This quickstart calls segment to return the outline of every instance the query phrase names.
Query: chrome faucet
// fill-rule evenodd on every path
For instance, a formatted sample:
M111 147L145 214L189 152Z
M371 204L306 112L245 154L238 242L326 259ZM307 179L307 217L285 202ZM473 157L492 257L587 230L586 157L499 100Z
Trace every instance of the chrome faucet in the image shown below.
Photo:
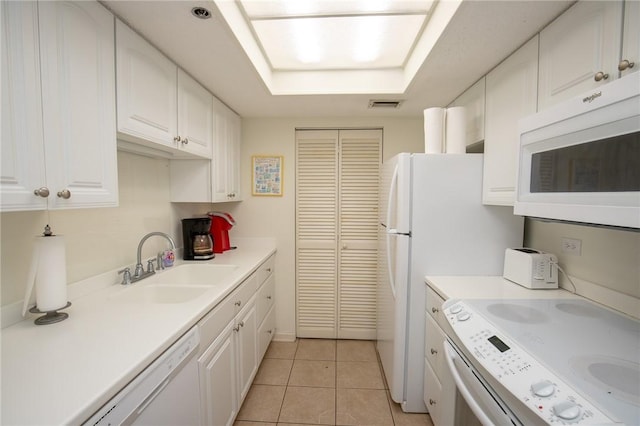
M133 275L131 278L131 282L135 282L144 279L156 273L153 267L153 262L149 260L147 272L146 270L145 272L142 263L142 248L144 244L147 239L153 236L159 236L163 237L168 240L171 245L171 249L173 250L177 249L173 240L168 234L161 232L151 232L142 237L139 243L137 250L137 262L135 266L135 270Z

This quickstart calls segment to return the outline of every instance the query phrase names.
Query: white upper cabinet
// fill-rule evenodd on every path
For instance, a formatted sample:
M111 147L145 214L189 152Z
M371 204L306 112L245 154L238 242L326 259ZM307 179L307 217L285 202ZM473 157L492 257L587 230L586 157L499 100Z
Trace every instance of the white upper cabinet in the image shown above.
M117 54L117 83L118 129L119 135L123 140L167 152L170 157L192 157L211 158L212 128L212 95L185 73L159 51L123 23L117 19L116 24ZM121 144L123 148L136 149L135 145Z
M10 123L6 130L3 124L2 155L2 207L2 211L116 206L118 198L115 109L115 62L113 16L97 2L38 2L38 20L34 22L35 2L3 2L3 91L7 86L8 97L3 96L3 123Z
M213 138L213 96L197 82L183 71L179 68L178 73L178 133L180 140L184 145L184 149L200 156L210 158Z
M561 101L598 87L618 76L618 65L620 61L622 13L623 13L623 1L580 1L553 22L540 33L540 60L539 75L540 81L538 110L542 110Z
M241 201L240 184L240 154L241 122L240 117L220 102L216 101L214 110L215 122L215 137L213 163L212 185L213 193L213 202Z
M452 102L451 107L460 106L465 108L466 116L466 145L468 146L484 140L485 122L485 77L483 77Z
M45 174L39 56L37 3L33 2L5 2L0 2L2 47L1 70L2 89L1 162L0 190L2 211L39 210L47 209L47 198L36 196L33 191L44 186L48 192Z
M538 37L536 36L494 69L486 77L486 111L483 178L483 204L496 205L513 205L515 198L516 172L516 160L519 147L518 120L536 112L538 53Z
M618 68L622 76L632 72L636 72L640 70L640 2L636 0L627 0L624 5L623 39L622 44L622 53Z

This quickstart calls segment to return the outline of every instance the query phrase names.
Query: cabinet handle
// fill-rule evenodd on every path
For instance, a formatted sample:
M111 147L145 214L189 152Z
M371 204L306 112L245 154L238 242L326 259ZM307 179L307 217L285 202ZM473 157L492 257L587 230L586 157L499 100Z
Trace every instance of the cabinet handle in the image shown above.
M34 194L41 197L46 198L49 196L50 192L48 188L46 187L42 187L34 190Z
M273 298L269 295L265 298L267 298L267 300L271 300Z
M430 351L432 355L434 355L438 353L438 351L432 348L431 347Z
M429 399L429 404L431 405L435 405L436 403L436 401L432 399Z
M178 136L175 136L173 140L175 141L173 142L181 142L182 140L181 136L177 135Z
M243 321L240 321L239 325L240 327L244 327L244 325L245 325Z
M267 268L266 271L269 273L271 273L272 269L271 271L271 268Z
M433 314L434 312L434 314L440 311L438 310L440 309L438 309L434 307L431 308Z
M183 146L184 145L187 145L189 142L188 138L184 138L182 141Z
M597 82L608 79L609 75L608 73L605 73L601 71L595 74L594 79Z
M68 189L64 189L61 191L57 192L57 195L59 198L68 199L71 197L71 193Z
M629 60L625 59L624 59L619 63L618 68L619 71L623 71L627 69L628 68L633 68L635 64L634 62L630 62Z
M268 330L267 331L268 334L272 334L273 332L274 331L270 329Z
M240 301L236 301L235 304L235 306L239 306L237 307L241 306L242 302Z
M240 327L238 326L234 327L233 326L233 331L235 332L239 332Z

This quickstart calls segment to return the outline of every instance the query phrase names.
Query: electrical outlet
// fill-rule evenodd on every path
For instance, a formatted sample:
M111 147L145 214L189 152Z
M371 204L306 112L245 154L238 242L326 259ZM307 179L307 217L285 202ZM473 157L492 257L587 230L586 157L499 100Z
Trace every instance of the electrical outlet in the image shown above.
M565 253L574 255L579 256L581 255L581 247L582 241L578 239L575 239L563 237L561 241L562 247L562 252Z

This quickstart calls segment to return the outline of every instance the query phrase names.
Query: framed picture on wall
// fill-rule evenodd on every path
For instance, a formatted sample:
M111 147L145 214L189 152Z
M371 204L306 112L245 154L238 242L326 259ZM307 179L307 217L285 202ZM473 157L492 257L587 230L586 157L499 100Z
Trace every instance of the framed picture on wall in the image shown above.
M271 155L257 155L252 157L252 195L257 196L283 196L283 156Z

